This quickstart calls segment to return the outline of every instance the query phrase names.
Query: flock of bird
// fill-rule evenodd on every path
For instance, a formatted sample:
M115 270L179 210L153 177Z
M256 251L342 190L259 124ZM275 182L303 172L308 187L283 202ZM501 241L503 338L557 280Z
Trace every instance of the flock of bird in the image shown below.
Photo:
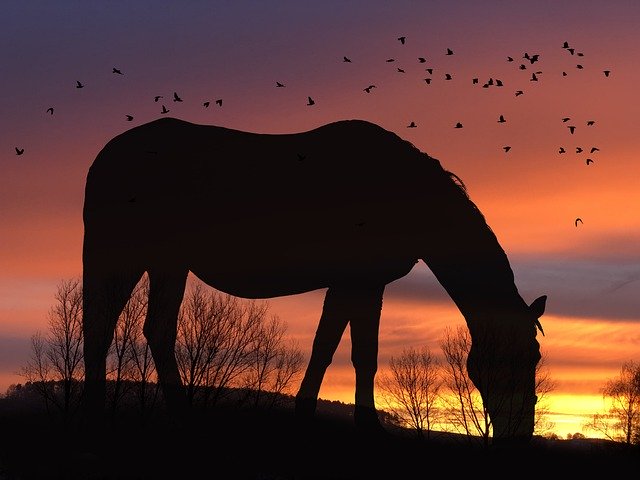
M527 70L533 68L529 81L538 82L543 72L532 67L541 60L541 55L524 52L518 66L518 70ZM505 87L502 79L491 77L482 83L482 88ZM583 53L577 50L566 41L560 46L572 56L584 57ZM161 104L160 115L164 115L172 111L163 103L159 101L165 97L161 95L154 95L153 102ZM429 86L433 83L434 68L430 66L423 70L430 75L422 80ZM378 86L372 83L362 89L367 94L371 94ZM442 78L446 81L452 81L454 77L451 72L444 72ZM172 102L184 102L177 92L173 92ZM566 125L571 135L575 133L577 126L573 123ZM312 97L308 95L306 105L311 107L317 104ZM112 67L112 75L125 75L118 67ZM407 36L400 36L396 39L404 46L407 41ZM416 58L419 64L427 64L427 58L420 56ZM496 122L502 124L507 122L505 116L500 114ZM23 155L26 149L19 147L15 147L16 155ZM85 88L85 84L76 79L75 89ZM453 49L447 47L443 55L450 56L454 55ZM480 85L480 80L477 76L471 79L472 85ZM275 81L275 88L286 88L285 84L279 81ZM524 94L524 90L518 88L514 93L516 98ZM130 114L124 114L125 120L130 122L134 120L134 116ZM406 128L417 128L418 126L415 121L410 121ZM512 56L506 56L506 62L511 63L516 62L516 58ZM452 126L456 129L461 129L465 126L459 121ZM347 63L353 63L351 58L343 55L342 62ZM586 151L583 147L578 146L575 150L577 155ZM55 108L51 106L45 110L50 115L54 115ZM558 150L558 154L566 154L567 150L562 145ZM211 102L207 100L201 103L203 108L209 108ZM513 148L509 145L501 147L506 154ZM589 157L585 160L586 166L594 163L593 158ZM594 146L589 149L589 154L593 154L600 149ZM603 75L608 78L611 74L611 70L602 70ZM583 223L581 218L576 218L574 222L576 227ZM583 63L576 63L575 68L581 71L584 67ZM222 98L215 99L215 104L222 108ZM587 120L586 125L590 127L595 125L595 120ZM396 58L387 58L385 62L390 63L396 62ZM565 117L560 120L567 124L571 119L571 117ZM397 67L396 72L401 73L406 73L404 68ZM568 76L567 71L562 71L562 76Z

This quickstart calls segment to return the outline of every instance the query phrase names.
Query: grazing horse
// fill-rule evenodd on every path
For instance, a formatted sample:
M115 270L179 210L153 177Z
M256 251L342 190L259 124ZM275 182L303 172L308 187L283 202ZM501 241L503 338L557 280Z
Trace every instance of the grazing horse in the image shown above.
M296 413L304 418L314 415L321 382L348 323L351 336L351 359L356 373L354 423L359 427L381 429L374 404L374 379L377 369L379 322L385 285L408 274L419 260L428 266L464 316L473 342L467 360L468 374L479 391L492 421L494 440L529 442L534 431L535 371L540 358L537 331L547 296L541 296L528 306L518 292L508 258L476 205L470 200L460 179L407 141L375 124L359 120L343 120L293 134L263 134L164 118L128 130L109 141L98 154L87 175L83 215L84 227L83 258L85 395L83 402L87 413L97 415L104 409L106 358L118 316L145 271L151 284L144 330L169 410L178 412L187 405L174 353L178 313L189 272L219 291L245 298L262 299L327 289L307 369L296 396Z

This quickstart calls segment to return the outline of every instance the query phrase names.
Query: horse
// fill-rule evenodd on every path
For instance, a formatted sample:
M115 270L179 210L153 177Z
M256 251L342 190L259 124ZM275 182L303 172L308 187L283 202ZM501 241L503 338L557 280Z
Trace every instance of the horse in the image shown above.
M508 257L460 178L408 141L374 123L358 119L337 120L306 131L279 134L250 132L166 117L129 129L106 142L87 172L83 210L83 346L85 373L84 408L95 415L105 407L106 357L119 315L145 271L150 283L147 314L143 327L168 409L173 412L185 411L186 399L174 354L178 315L189 273L221 292L247 299L265 299L325 289L325 296L308 363L295 398L295 414L301 419L314 417L322 380L348 324L351 338L351 361L355 371L355 401L353 419L356 427L373 431L381 428L374 400L374 381L378 366L378 333L385 285L407 275L420 260L426 264L464 316L472 341L467 360L468 375L478 390L491 420L493 442L528 442L532 438L536 403L535 370L541 356L537 336L546 301L546 294L527 304L517 290Z

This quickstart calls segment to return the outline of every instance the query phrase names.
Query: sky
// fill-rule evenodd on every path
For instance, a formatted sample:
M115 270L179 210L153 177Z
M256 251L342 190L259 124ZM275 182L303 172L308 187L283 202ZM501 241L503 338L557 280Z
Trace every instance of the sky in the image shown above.
M30 356L30 335L47 329L47 316L60 281L81 275L82 209L86 173L97 153L116 134L161 117L162 104L178 119L261 133L303 132L335 120L357 118L372 121L408 140L458 175L508 254L521 296L529 303L542 294L548 296L540 344L552 379L558 384L548 398L560 435L580 431L580 421L603 408L600 388L619 373L623 361L640 359L640 161L639 115L640 2L634 0L498 1L232 1L2 1L0 28L0 391L24 379L17 374ZM461 314L425 265L419 263L409 275L387 286L380 327L380 369L404 348L427 346L436 352L445 328L464 324ZM289 334L308 357L323 299L322 291L269 300L270 310L287 323ZM319 393L322 398L352 402L354 390L347 331ZM175 91L184 99L180 104L171 99Z

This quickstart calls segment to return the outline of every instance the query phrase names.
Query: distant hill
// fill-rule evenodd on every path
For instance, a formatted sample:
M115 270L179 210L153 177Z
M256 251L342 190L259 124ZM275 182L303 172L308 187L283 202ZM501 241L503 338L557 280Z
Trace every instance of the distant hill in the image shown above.
M161 414L155 415L143 426L135 410L122 411L100 431L88 430L73 422L66 424L52 419L41 409L9 409L5 399L0 401L0 480L19 479L186 479L322 480L345 479L399 479L427 478L439 471L450 477L471 476L516 478L520 475L543 477L560 474L593 476L637 471L640 466L640 449L600 440L550 440L536 437L528 447L520 449L493 449L470 445L462 435L436 434L429 440L420 440L409 430L391 426L385 438L361 434L354 428L351 415L353 405L339 402L320 400L316 420L309 424L298 424L293 414L293 398L284 396L277 406L253 408L246 403L240 408L230 395L227 401L211 409L195 413L192 422L178 426Z

